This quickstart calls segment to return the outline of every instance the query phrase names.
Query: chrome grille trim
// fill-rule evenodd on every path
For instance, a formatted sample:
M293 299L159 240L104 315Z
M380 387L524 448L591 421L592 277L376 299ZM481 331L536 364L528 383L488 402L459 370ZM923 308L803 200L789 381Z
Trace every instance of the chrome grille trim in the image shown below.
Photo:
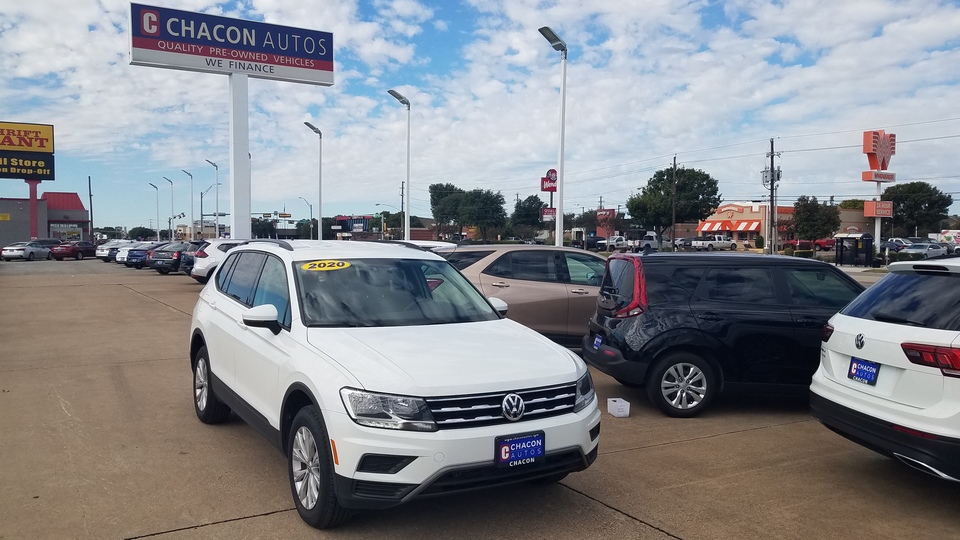
M500 392L457 396L444 396L426 399L427 405L430 409L436 423L440 429L466 428L489 425L495 425L509 422L502 414L501 409L503 400L507 394L514 393L519 395L523 398L526 408L524 415L519 421L529 420L565 414L573 411L576 398L576 382L566 384L520 390L508 390Z

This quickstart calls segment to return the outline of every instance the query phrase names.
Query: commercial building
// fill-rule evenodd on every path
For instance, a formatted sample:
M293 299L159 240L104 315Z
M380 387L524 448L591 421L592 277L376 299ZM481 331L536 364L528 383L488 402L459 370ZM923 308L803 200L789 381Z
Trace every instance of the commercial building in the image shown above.
M55 238L63 240L90 240L90 216L78 193L46 192L37 199L37 231L36 238ZM7 245L13 242L33 239L31 233L30 198L0 198L0 245Z

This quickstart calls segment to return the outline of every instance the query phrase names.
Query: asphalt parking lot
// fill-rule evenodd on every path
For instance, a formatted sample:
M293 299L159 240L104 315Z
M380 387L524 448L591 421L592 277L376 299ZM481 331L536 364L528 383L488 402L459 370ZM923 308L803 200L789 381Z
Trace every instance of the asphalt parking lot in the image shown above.
M810 418L804 396L725 396L699 418L685 420L666 418L648 404L641 391L625 388L606 376L593 372L603 409L608 397L622 397L632 404L629 418L603 417L599 458L591 468L552 486L523 486L438 499L426 499L386 511L360 514L338 530L316 531L303 524L292 505L284 457L258 434L236 418L216 428L199 423L192 408L192 382L187 356L189 318L200 285L182 275L162 275L92 260L0 262L0 538L437 538L764 539L771 538L916 539L956 537L960 522L956 510L960 487L925 476L838 437Z

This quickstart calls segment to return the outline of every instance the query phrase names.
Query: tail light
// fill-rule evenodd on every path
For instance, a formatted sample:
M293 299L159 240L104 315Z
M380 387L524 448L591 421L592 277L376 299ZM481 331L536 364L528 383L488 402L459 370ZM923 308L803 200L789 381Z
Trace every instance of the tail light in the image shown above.
M177 260L175 259L179 259L180 253L175 251L172 255L172 259Z
M834 332L834 327L828 323L823 326L821 339L824 343L828 342Z
M204 258L208 257L208 255L203 249L196 251L194 257L197 258Z
M648 306L645 283L642 264L640 257L634 256L628 257L632 261L634 268L634 279L633 296L630 302L627 306L613 314L613 318L627 318L637 316L645 312Z
M904 343L900 346L910 362L919 365L939 368L944 376L956 377L960 377L960 349L948 347L941 347L929 345L908 343Z
M149 250L146 252L146 256L148 257L152 257L153 250Z

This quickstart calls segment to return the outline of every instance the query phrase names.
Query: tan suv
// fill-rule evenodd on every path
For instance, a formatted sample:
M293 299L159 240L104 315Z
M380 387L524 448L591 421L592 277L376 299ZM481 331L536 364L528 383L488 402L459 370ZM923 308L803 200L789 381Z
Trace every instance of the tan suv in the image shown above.
M559 344L578 348L587 330L588 322L595 310L599 287L606 260L601 256L579 249L551 246L527 245L502 245L477 245L440 248L434 250L457 268L487 297L493 296L504 300L509 306L507 317L535 330Z

